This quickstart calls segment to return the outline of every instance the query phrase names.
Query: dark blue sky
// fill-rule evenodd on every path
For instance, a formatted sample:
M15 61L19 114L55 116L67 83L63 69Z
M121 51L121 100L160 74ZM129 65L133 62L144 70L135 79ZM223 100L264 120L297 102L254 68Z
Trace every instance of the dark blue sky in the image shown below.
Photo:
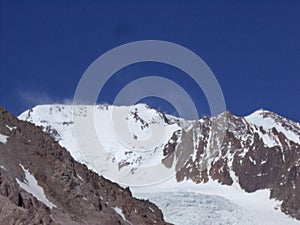
M68 101L72 98L79 79L90 64L103 53L119 45L138 40L155 39L174 42L190 49L200 56L209 66L215 74L224 93L227 109L238 115L246 115L259 108L265 108L292 119L300 121L300 87L300 1L209 1L180 3L179 1L168 1L161 3L155 1L149 2L130 1L130 3L90 1L28 1L24 3L20 1L1 1L0 8L0 103L13 113L18 114L36 104ZM145 63L130 66L115 74L104 89L99 101L111 103L118 92L125 84L145 74L160 75L171 78L187 90L203 114L209 114L207 103L200 89L186 75L174 68L156 63ZM164 101L153 98L144 101L166 112L175 111Z

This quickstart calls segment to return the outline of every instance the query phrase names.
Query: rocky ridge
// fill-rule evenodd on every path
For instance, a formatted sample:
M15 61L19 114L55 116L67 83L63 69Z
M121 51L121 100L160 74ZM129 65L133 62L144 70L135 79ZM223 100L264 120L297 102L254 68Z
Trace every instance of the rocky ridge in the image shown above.
M182 128L182 133L178 136L173 137L175 140L180 138L181 142L175 145L172 141L175 154L166 153L166 162L169 157L173 158L174 163L178 163L178 159L186 149L191 149L192 154L185 158L184 164L179 167L176 172L176 177L178 182L185 180L192 180L196 183L205 183L209 180L214 180L225 185L232 185L235 181L243 189L247 192L254 192L258 190L265 189L271 190L270 198L274 198L281 201L281 211L294 217L300 220L300 124L284 118L274 113L265 110L261 110L248 117L238 117L228 112L212 118L205 118L198 121L188 122L192 125L187 129ZM269 120L273 123L263 124L262 120ZM259 118L259 124L253 117ZM214 127L214 132L212 128L214 124L219 125ZM218 135L222 131L224 135ZM171 148L167 144L166 149Z

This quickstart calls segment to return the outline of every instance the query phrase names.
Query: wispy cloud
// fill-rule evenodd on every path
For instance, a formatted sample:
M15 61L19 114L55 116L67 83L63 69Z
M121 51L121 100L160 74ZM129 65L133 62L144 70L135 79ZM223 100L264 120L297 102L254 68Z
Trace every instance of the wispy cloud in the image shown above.
M51 96L46 93L42 92L38 92L25 90L19 92L18 94L20 99L24 104L32 105L51 104L72 104L73 102L74 101L70 98L59 98Z

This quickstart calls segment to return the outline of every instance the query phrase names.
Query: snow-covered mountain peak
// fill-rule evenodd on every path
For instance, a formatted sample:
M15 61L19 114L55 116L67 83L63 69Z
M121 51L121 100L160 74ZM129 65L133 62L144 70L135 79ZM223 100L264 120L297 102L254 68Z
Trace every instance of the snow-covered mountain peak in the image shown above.
M26 111L19 116L20 119L28 121L42 127L45 131L49 133L64 147L69 150L71 154L77 161L85 163L91 168L101 174L117 182L130 174L138 174L137 167L140 170L147 170L142 168L154 167L158 165L162 166L161 161L164 157L163 150L172 138L175 132L181 129L175 122L169 121L164 114L143 104L139 104L134 106L88 105L44 105L38 106ZM169 169L163 166L161 174L174 174L175 171ZM130 183L142 183L146 182L136 176ZM148 179L152 180L150 174Z
M281 201L281 210L300 219L300 214L297 210L300 206L299 192L300 182L298 174L300 170L300 124L287 119L267 110L259 110L246 117L239 117L227 111L214 117L207 117L191 121L164 114L143 104L133 106L112 106L108 105L88 106L76 106L50 105L38 106L21 114L18 118L32 122L40 126L58 140L61 145L67 148L75 159L86 164L96 172L114 181L131 186L147 185L159 182L174 175L178 183L190 181L197 184L202 183L215 182L223 185L234 186L249 192L254 192L261 189L271 190L271 197ZM75 128L78 121L82 123L83 127ZM78 146L78 138L81 142Z
M296 143L300 143L300 123L292 121L281 116L273 112L269 111L268 110L260 109L245 117L246 121L251 124L253 124L259 128L260 127L265 130L268 131L272 130L274 131L281 132L290 140Z

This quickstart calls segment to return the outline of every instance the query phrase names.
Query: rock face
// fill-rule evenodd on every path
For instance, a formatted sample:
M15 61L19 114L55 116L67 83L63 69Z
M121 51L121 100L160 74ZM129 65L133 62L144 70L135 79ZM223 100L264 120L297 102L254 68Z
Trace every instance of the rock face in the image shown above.
M247 117L237 117L228 112L222 114L213 118L207 118L192 122L189 129L183 129L181 137L181 142L174 148L176 152L174 162L181 151L187 151L182 145L187 142L193 151L192 155L186 158L184 165L178 168L176 175L178 181L186 180L192 180L196 183L205 183L210 179L215 180L224 185L230 185L234 182L238 182L242 189L248 192L253 192L260 189L270 189L272 193L270 197L282 201L281 208L283 212L292 216L300 220L300 124L286 119L274 113L263 110L260 110ZM214 133L212 130L213 124L218 124L214 128ZM215 147L216 143L221 143L218 148ZM224 135L217 135L222 131Z
M132 123L133 137L132 142L141 137L149 130L147 125L158 124L160 128L168 131L161 145L156 146L151 154L132 154L125 151L126 157L121 158L124 166L120 170L125 168L135 162L137 169L144 159L151 158L154 153L161 153L160 163L170 170L174 170L178 182L185 180L191 180L195 183L204 183L210 180L214 180L224 185L230 185L236 183L247 192L254 192L261 189L267 189L271 191L270 197L281 201L281 211L300 220L300 124L287 119L267 110L259 110L246 117L239 117L227 112L211 118L206 117L195 121L189 121L160 113L142 105L138 105L128 116ZM56 105L46 105L36 107L21 114L19 118L35 123L55 137L57 141L68 149L75 158L80 161L80 156L73 146L75 136L69 135L72 131L72 106ZM96 115L100 122L96 125L101 128L105 122L105 115L110 110L120 111L122 107L108 106L109 107L97 106ZM85 117L90 106L79 106L78 111L82 112L80 116ZM111 138L109 144L118 149L118 145L110 135L107 139ZM112 129L107 124L103 130Z
M89 170L86 166L75 161L70 155L68 151L60 146L51 136L43 132L41 128L35 126L27 122L21 121L9 113L4 108L0 108L0 224L30 224L93 225L99 224L103 225L122 224L169 224L164 222L162 212L153 204L148 201L138 200L132 197L130 190L121 188L118 184L110 182L110 181Z

